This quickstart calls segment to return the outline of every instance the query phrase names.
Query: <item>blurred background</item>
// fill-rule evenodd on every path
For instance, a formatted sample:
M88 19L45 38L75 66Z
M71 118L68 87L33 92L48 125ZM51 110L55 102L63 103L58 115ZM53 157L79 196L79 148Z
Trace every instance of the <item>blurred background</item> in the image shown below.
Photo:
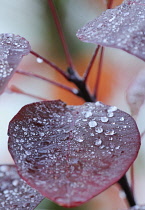
M62 47L49 9L47 0L10 0L0 0L0 33L14 33L26 38L30 43L33 50L56 64L65 71L67 67ZM95 45L80 42L75 35L78 29L88 22L96 17L106 9L105 5L106 1L104 0L53 0L57 9L67 42L73 59L74 65L79 74L82 76L95 49ZM137 58L117 49L106 48L104 57L103 66L99 88L99 95L98 100L110 105L115 105L120 109L129 113L130 111L126 101L126 92L127 88L134 78L136 77L137 73L145 68L145 64ZM7 149L7 130L9 122L22 106L32 102L38 101L37 97L32 97L22 94L11 92L7 89L0 97L0 163L5 164L14 163ZM14 85L18 88L27 93L50 100L56 99L60 99L71 105L84 103L84 101L69 93L63 90L38 79L15 74L9 83L8 88ZM81 207L71 209L90 210L108 210L127 209L125 199L124 200L117 185L116 184L86 204ZM72 86L72 84L64 80L65 79L44 63L39 63L34 56L30 55L24 57L18 68L25 71L37 73L50 79L56 80L67 85ZM135 194L138 202L141 204L145 203L145 180L144 176L145 172L145 157L144 152L145 144L143 139L142 142L142 147L138 158L135 165ZM142 133L145 129L144 117L145 115L145 107L143 106L137 119L138 126ZM88 84L92 91L95 80L94 80L96 73L98 63L97 59L89 77ZM59 207L50 202L50 209L54 210L66 208ZM114 7L122 2L121 0L114 0Z

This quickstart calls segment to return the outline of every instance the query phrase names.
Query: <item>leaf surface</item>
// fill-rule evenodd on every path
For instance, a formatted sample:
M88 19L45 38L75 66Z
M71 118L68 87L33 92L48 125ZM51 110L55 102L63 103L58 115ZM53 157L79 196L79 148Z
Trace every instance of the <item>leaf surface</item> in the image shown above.
M0 34L0 94L2 94L7 84L11 78L20 62L21 61L23 56L28 54L30 52L30 48L31 48L28 41L22 37L21 36L8 33L4 34Z
M102 15L86 24L85 26L78 30L77 35L77 36L81 41L90 43L94 43L99 45L117 48L121 49L127 52L136 56L145 61L145 0L127 0L119 6L114 9L109 9L102 13Z
M12 120L9 125L9 150L17 166L19 174L28 184L35 188L45 196L60 205L68 207L78 206L100 193L119 180L125 173L136 158L140 145L140 136L135 122L132 117L113 106L105 105L99 102L93 103L86 103L80 106L68 106L60 100L48 101L35 103L24 106Z
M31 188L25 181L20 178L14 165L0 165L0 201L1 199L0 205L0 209L10 210L11 209L16 209L16 210L20 209L24 209L33 210L41 201L41 200L45 198L37 191L36 190Z

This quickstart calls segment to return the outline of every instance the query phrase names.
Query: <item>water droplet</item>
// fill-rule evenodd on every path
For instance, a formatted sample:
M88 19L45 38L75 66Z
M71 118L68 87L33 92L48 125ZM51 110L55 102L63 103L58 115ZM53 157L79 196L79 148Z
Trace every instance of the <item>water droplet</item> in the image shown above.
M42 59L38 57L37 59L36 59L38 63L43 63L43 59Z
M31 155L31 151L25 151L26 156L27 155Z
M13 186L17 186L19 182L18 180L13 180L12 183Z
M92 112L91 111L87 111L85 114L86 119L87 118L91 116L92 116Z
M89 123L89 127L93 127L97 126L97 122L95 121L90 121Z
M124 121L124 117L122 117L121 116L120 121Z
M106 130L105 133L105 135L114 135L115 133L115 131L113 130Z
M94 136L94 133L91 133L90 136Z
M104 104L99 101L98 101L94 103L96 104L94 105L104 107Z
M102 149L105 148L105 145L102 145L98 148Z
M108 122L108 118L106 117L101 117L101 121L104 122Z
M107 115L109 117L113 117L114 116L113 112L108 112Z
M3 172L7 172L8 168L8 166L0 166L0 171Z
M110 137L109 140L112 141L113 139L113 137Z
M120 147L121 146L118 146L114 148L118 150Z
M77 140L75 141L79 142L83 142L85 140L81 137L75 139Z
M103 132L103 128L101 127L96 127L95 130L97 133L102 133Z
M95 142L96 147L97 146L100 146L102 144L102 140L101 139L97 139Z
M108 112L113 112L117 110L117 107L116 106L112 106L108 108L107 112L110 113Z

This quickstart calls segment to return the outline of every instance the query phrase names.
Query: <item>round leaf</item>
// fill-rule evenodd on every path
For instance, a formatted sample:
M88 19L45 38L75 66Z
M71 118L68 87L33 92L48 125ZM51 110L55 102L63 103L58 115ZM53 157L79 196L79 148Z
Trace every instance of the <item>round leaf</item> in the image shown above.
M132 117L113 106L105 105L99 102L93 103L86 103L80 106L68 106L60 100L55 101L48 101L35 103L24 106L12 120L9 126L9 150L17 166L20 176L30 185L35 188L46 197L62 206L71 207L77 206L85 202L100 193L119 180L125 173L136 158L140 145L140 136L135 122Z
M0 94L3 93L4 90L7 84L11 78L20 62L21 61L23 56L28 54L30 52L30 48L31 48L28 41L22 37L21 36L8 33L4 34L0 34Z

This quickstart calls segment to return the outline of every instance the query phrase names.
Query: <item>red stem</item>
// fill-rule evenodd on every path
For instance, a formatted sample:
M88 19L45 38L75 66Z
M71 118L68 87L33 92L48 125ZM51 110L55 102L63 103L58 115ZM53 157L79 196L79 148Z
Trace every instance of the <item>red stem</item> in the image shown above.
M50 83L56 86L66 90L76 95L77 93L77 89L75 89L69 88L69 87L56 82L51 80L39 75L33 73L27 72L20 70L16 70L16 73L21 74L27 76L29 76L37 78Z
M101 47L101 51L99 63L98 68L96 81L94 91L94 96L97 100L98 96L98 92L100 79L102 67L103 62L104 48L105 47Z
M113 5L113 0L108 0L107 9L111 9Z
M65 39L64 34L62 29L61 24L59 20L59 18L55 7L52 0L48 0L48 2L53 18L54 21L59 35L64 51L66 58L67 64L68 62L69 67L73 68L73 64L72 61L68 48L68 46Z
M93 65L95 61L95 59L98 54L100 47L100 46L99 44L95 51L92 57L86 70L83 78L84 78L84 82L88 81L87 80Z
M52 67L52 68L58 72L65 78L68 80L69 78L67 74L61 69L53 63L48 60L37 53L32 50L29 52L36 57L41 59L47 64Z
M14 85L12 85L9 89L13 92L25 95L27 95L27 96L35 98L39 100L46 101L47 99L37 96L27 93Z

